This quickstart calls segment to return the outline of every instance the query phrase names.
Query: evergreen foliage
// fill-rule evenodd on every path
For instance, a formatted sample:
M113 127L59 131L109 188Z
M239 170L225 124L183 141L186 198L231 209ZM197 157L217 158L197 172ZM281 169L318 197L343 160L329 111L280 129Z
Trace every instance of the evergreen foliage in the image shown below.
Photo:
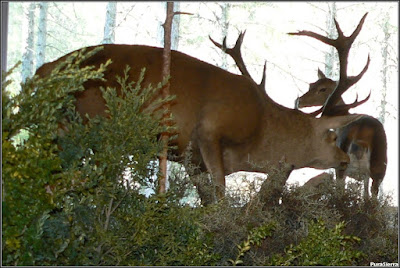
M345 265L350 266L355 265L357 260L361 257L362 253L353 248L353 244L361 241L358 237L346 235L343 234L345 224L341 222L331 229L326 228L325 223L321 220L319 220L310 224L308 234L299 244L295 246L292 244L285 250L285 254L282 256L275 256L269 261L269 265L288 266L298 265L309 266L341 266Z

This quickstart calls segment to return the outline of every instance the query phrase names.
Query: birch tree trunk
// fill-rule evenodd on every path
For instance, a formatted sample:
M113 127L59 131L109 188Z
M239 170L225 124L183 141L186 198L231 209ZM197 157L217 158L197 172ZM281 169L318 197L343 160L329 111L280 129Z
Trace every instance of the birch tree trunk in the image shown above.
M33 2L31 3L30 3L27 9L27 23L25 28L27 31L27 35L26 42L24 48L24 53L22 59L22 66L21 81L24 82L27 78L31 76L33 72L34 60L33 56L34 48L34 25L35 27L34 20L34 13L36 5L37 4Z
M8 2L2 2L1 5L1 17L2 15L1 22L1 68L3 72L7 71L7 50L8 30L8 21L9 7Z
M229 23L229 19L228 14L229 16L230 3L223 2L222 4L221 2L221 24L222 28L221 35L222 33L222 38L226 37L228 35ZM225 53L221 53L221 61L222 63L221 68L226 69L227 69L227 54Z
M382 48L381 52L383 65L382 74L382 87L381 91L382 97L380 107L379 119L382 124L384 124L386 115L386 106L387 102L386 98L387 92L388 70L389 45L389 41L391 36L389 24L389 20L390 18L388 13L386 12L384 16L384 20L382 25L382 29L384 34L384 39L382 44Z
M46 40L47 30L47 20L48 2L40 2L39 5L39 19L38 26L37 43L36 47L37 51L36 58L36 68L38 68L44 63L45 59Z
M106 12L106 17L104 29L104 35L103 39L101 43L104 44L111 44L115 42L115 32L116 20L117 2L108 2Z
M171 49L176 50L178 50L179 42L179 35L180 19L180 15L178 14L174 16L173 17L172 25L171 38ZM180 2L173 2L174 12L175 13L180 11Z
M329 53L325 53L325 70L324 72L326 76L335 79L336 75L336 70L335 66L336 60L335 61L336 55L336 51L334 47L330 46L329 49ZM332 3L328 3L328 5L329 9L328 14L326 17L326 27L329 39L330 38L336 38L337 36L336 29L334 21L334 19L336 16L336 3L334 2L330 2Z

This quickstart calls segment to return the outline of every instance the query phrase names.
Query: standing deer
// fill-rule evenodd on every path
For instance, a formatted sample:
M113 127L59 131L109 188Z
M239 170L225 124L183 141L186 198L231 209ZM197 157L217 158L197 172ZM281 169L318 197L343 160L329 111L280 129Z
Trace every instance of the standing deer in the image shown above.
M342 127L362 117L359 115L334 116L315 118L295 110L284 107L276 103L266 94L261 93L257 84L247 77L233 74L222 69L177 51L171 51L171 62L170 94L177 96L171 105L171 111L178 133L177 138L170 142L178 148L171 153L181 157L190 143L192 147L192 163L200 165L201 170L210 172L215 185L213 192L219 200L225 196L225 176L238 171L248 171L268 173L275 168L282 167L287 175L295 168L310 167L322 169L344 167L350 162L349 156L336 146L336 135L331 129ZM112 62L104 73L104 81L90 80L84 83L85 90L74 94L76 98L75 108L83 118L86 114L90 117L101 115L107 117L105 102L99 87L119 87L115 76L122 76L126 65L130 66L129 77L133 80L138 79L142 67L147 68L142 86L161 82L162 48L139 45L120 45L110 44L101 45L103 49L82 62L80 66L98 66L111 58ZM40 78L47 75L71 54L68 54L39 68L36 73ZM204 205L215 201L214 194L210 196L204 189L204 185L197 183L197 189ZM281 188L286 182L287 176L277 182L271 178L266 181L267 185L276 184ZM85 48L91 50L98 46ZM329 101L325 106L332 106Z
M349 155L351 164L347 167L340 167L336 168L336 173L339 180L344 180L345 175L364 181L365 196L368 197L368 183L370 175L374 181L371 191L375 197L378 192L380 184L385 174L386 166L386 137L382 124L373 117L365 116L338 130L337 146ZM304 107L315 106L319 105L324 106L327 100L333 93L338 85L338 83L326 78L320 70L318 72L320 80L310 85L310 88L308 92L296 100L296 109ZM362 19L354 34L348 38L343 35L337 22L336 24L340 37L336 40L330 40L311 32L302 32L293 35L306 35L311 36L325 42L336 43L336 48L345 49L340 52L341 62L341 70L347 70L347 56L352 43L360 31L363 22L367 14ZM226 44L226 36L221 45L209 37L213 44L232 57L243 76L247 77L256 83L248 71L241 55L241 47L245 32L244 30L239 36L233 48L228 48ZM348 110L364 103L369 99L370 95L362 101L357 100L351 104L345 104L342 99L340 94L335 97L337 105L324 112L334 116L349 115ZM346 85L342 93L359 80L366 71L369 63L369 57L367 64L362 72L356 77L347 78L346 72L342 72L342 85ZM265 71L266 67L264 64L264 70L262 80L258 86L260 91L265 92ZM322 108L311 115L315 116L322 112ZM345 82L343 79L349 79Z
M366 115L358 120L357 120L344 127L337 129L338 137L337 142L337 146L347 153L350 158L350 165L344 170L336 169L336 175L337 179L342 180L347 176L364 182L364 196L369 197L369 177L373 180L371 191L372 195L376 197L378 193L380 185L386 173L387 157L387 146L386 135L383 126L376 118ZM323 105L328 97L336 87L336 82L326 77L322 71L318 70L318 74L319 80L314 83L310 84L309 91L297 99L297 107L300 108ZM338 113L349 114L347 110L339 110ZM344 101L340 98L337 105L344 105ZM363 101L357 103L365 102Z
M386 152L387 148L386 135L382 124L376 119L368 115L364 115L359 119L354 121L346 126L337 129L338 137L336 145L348 154L350 158L350 165L345 169L336 168L336 177L341 181L344 187L344 176L348 176L364 182L364 195L367 199L369 195L368 185L370 176L373 181L371 188L372 195L376 197L379 191L379 187L386 173L387 157ZM349 37L344 36L336 20L335 23L338 33L338 38L334 40L309 31L304 31L292 34L312 37L336 48L338 52L340 64L340 78L339 83L327 78L320 70L318 72L319 80L311 84L308 92L296 100L296 108L323 105L323 107L312 115L316 115L320 113L333 116L344 115L349 115L349 109L357 106L363 103L369 99L370 95L365 99L346 105L341 96L345 91L348 88L358 81L366 71L370 60L368 56L367 64L359 75L354 77L347 77L347 59L351 45L361 29L361 27L357 27L356 31ZM336 98L335 106L328 106L327 101L333 98ZM364 21L367 15L366 13L361 21ZM337 90L342 87L345 90Z

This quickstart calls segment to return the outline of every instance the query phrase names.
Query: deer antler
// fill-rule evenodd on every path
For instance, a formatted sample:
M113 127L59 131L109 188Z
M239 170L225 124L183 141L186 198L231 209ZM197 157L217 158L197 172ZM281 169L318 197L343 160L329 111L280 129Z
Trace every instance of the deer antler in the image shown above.
M328 98L323 106L322 115L333 115L334 108L340 97L343 93L353 85L358 82L367 70L370 62L370 58L368 54L368 59L366 64L362 71L356 76L347 76L348 55L352 44L360 32L365 20L368 13L366 13L362 18L354 31L350 36L346 37L343 33L336 19L334 20L338 34L337 39L332 39L310 31L300 31L296 33L289 33L289 35L296 35L307 36L312 37L336 48L338 52L340 64L340 78L338 84L336 88Z
M241 47L246 31L242 31L239 35L234 47L232 48L228 48L226 44L226 36L224 37L222 45L215 41L209 36L209 38L213 44L219 48L224 52L229 55L233 58L237 66L242 74L243 75L251 79L260 89L265 90L265 81L266 65L266 61L264 64L262 80L261 80L260 84L257 84L253 78L251 76L247 69L241 54Z
M371 93L371 91L368 96L364 99L360 101L358 101L358 96L356 96L356 100L352 103L350 104L338 105L332 108L329 115L333 115L337 116L342 115L347 115L349 110L350 109L354 108L364 103L369 100ZM315 117L319 115L324 110L324 106L321 107L321 108L313 112L307 114L312 116ZM299 98L297 98L295 102L295 110L299 110L298 104L299 100Z
M352 103L350 104L338 105L333 108L333 112L332 113L336 115L343 115L348 114L348 110L352 108L354 108L368 101L371 95L371 90L369 94L364 100L358 101L358 96L356 96L356 100Z

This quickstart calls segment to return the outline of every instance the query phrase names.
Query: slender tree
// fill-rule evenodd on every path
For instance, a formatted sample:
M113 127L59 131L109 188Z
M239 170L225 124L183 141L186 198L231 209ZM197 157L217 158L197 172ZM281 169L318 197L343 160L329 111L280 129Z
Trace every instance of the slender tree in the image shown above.
M164 78L170 76L171 54L171 41L172 23L174 15L174 2L167 2L166 20L163 25L164 31L164 43L163 56L162 77ZM168 141L169 137L167 133L162 133L161 138L164 145L163 150L160 156L160 171L159 186L158 193L165 193L167 189L167 180L168 178L167 163ZM162 92L163 97L169 96L169 89L170 85L168 81L167 84L163 87ZM164 108L167 112L169 110L169 106L167 103ZM165 117L169 116L165 113Z
M179 36L180 18L179 12L180 8L180 2L173 2L174 4L174 13L177 14L173 18L172 28L171 35L171 48L174 50L178 50L179 42Z
M221 33L223 37L226 37L228 35L229 23L229 17L228 17L231 3L222 2L221 5L221 29ZM224 69L227 69L227 55L226 53L222 53L221 55L222 59L222 66L220 66Z
M337 32L336 34L336 29L334 21L334 17L335 18L337 13L336 2L332 2L328 3L328 13L326 17L326 27L329 39L330 38L336 38ZM334 65L335 67L336 57L335 55L336 51L334 47L329 47L329 53L325 53L325 74L329 77L334 78L335 74L336 76Z
M106 17L104 29L104 36L102 42L102 44L111 44L115 42L115 32L116 20L117 2L108 2L106 10Z
M34 60L33 56L34 48L34 27L35 25L34 20L35 16L34 12L36 7L36 3L33 2L28 5L27 10L27 35L26 42L24 46L24 52L22 60L22 68L21 79L23 83L27 78L31 76L33 72Z
M180 16L181 12L179 11L180 9L180 3L178 2L173 2L174 4L174 11L173 9L174 15L172 20L171 37L171 49L176 50L178 50L179 44L179 36L180 20ZM158 41L160 45L160 46L164 46L165 42L164 37L165 39L165 31L163 22L160 22L160 26L158 29ZM166 14L167 11L167 7L169 2L162 2L162 8Z
M8 19L9 9L8 2L2 2L1 5L1 17L2 15L1 22L1 67L2 71L6 71L7 69L7 50L8 30Z
M382 76L382 87L381 91L382 97L381 101L380 108L379 120L384 124L386 115L386 106L387 102L386 98L387 94L388 74L388 68L389 48L389 44L391 36L391 33L389 23L390 16L389 16L388 12L385 12L382 25L381 26L384 34L384 38L382 44L382 48L381 53L383 62L383 66L381 74Z
M47 33L47 20L48 6L48 2L40 2L39 5L39 15L38 30L36 47L37 51L36 56L36 68L40 67L44 62L45 60L46 39Z

